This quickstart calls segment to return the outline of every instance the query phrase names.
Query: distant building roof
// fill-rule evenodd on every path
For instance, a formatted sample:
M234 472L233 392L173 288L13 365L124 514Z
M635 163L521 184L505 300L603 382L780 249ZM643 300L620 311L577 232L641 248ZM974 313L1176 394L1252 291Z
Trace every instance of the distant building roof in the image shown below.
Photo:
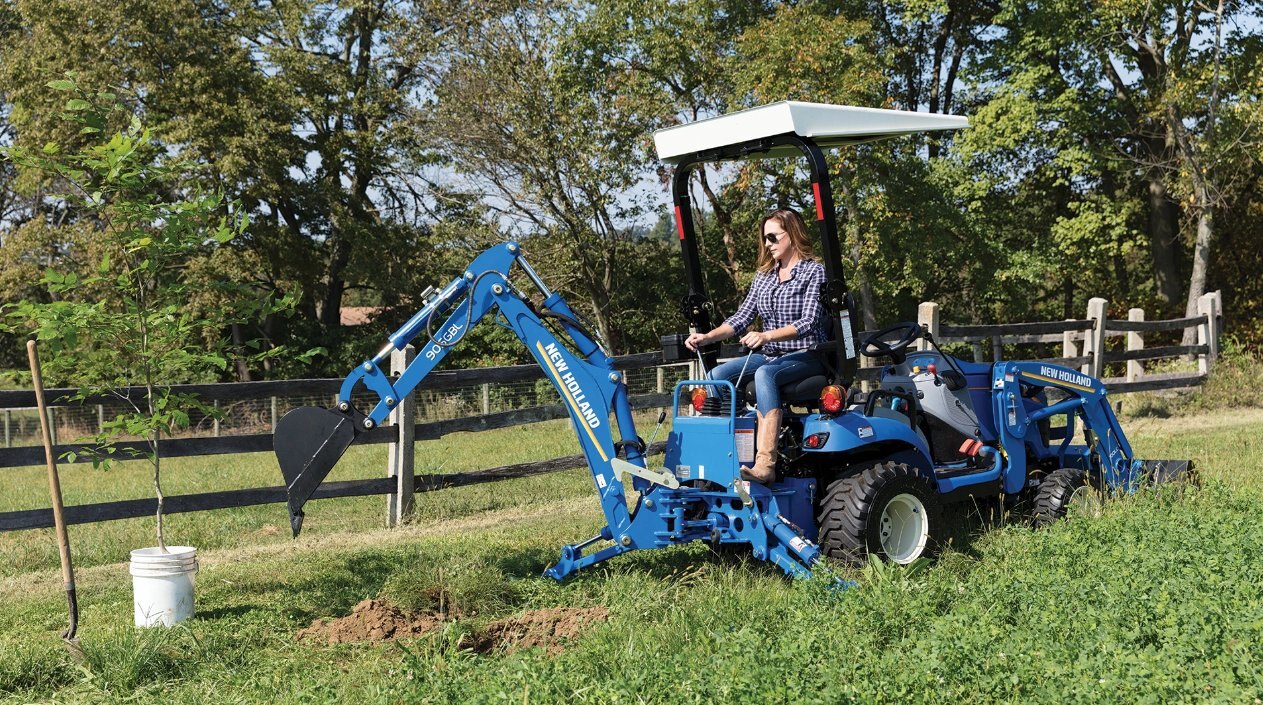
M342 307L340 310L340 321L342 326L353 326L362 325L367 323L382 310L380 307Z

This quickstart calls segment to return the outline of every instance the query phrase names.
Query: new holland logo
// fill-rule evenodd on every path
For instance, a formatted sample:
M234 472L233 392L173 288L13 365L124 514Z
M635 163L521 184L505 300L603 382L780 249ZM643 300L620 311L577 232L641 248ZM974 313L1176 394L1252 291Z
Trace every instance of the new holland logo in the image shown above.
M1089 376L1063 369L1047 366L1040 366L1040 375L1051 379L1085 387L1092 387L1092 380Z
M600 416L593 410L591 404L586 401L586 396L574 375L570 372L563 356L554 342L545 348L546 353L560 376L560 380L570 393L576 407L589 427L595 429L601 426Z

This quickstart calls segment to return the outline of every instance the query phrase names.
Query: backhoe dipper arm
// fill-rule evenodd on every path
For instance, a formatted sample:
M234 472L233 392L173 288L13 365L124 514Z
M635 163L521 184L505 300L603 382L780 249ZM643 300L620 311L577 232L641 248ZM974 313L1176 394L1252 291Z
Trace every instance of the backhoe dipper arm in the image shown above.
M346 377L339 392L336 412L309 408L294 410L277 425L275 448L287 481L292 526L296 536L302 525L302 507L357 434L384 423L392 409L434 369L475 323L491 312L522 341L562 397L591 470L611 532L615 535L625 532L631 523L623 486L614 465L625 462L644 469L643 446L637 437L623 376L614 370L612 361L582 325L563 299L548 289L522 257L518 243L505 243L481 253L465 272L424 305L416 315L389 337L389 343L373 359L365 361ZM379 366L393 350L402 349L424 330L430 337L411 364L393 381ZM508 272L516 262L545 296L539 311L509 283ZM360 383L377 396L377 402L365 416L352 407L352 394ZM624 444L626 461L618 459L611 422L611 411ZM569 346L544 324L543 317L558 320ZM432 332L433 322L448 311L447 319Z

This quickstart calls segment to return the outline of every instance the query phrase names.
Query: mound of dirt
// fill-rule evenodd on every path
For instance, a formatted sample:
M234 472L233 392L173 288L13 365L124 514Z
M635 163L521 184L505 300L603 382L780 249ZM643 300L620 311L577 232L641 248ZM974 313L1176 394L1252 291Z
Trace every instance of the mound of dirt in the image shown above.
M520 616L492 622L481 634L474 638L473 650L485 654L502 648L508 653L522 648L541 647L550 655L558 654L589 625L606 620L608 616L608 609L601 607L588 608L553 608L530 611Z
M418 636L441 628L444 623L437 615L430 613L406 614L396 606L382 600L368 599L356 605L348 616L330 620L322 618L296 634L298 639L326 642L330 645L358 642L379 643L386 640Z

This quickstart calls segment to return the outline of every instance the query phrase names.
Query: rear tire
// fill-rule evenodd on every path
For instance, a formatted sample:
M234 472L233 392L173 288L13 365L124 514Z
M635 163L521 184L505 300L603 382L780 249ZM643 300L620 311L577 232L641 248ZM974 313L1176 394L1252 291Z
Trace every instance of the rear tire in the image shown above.
M1032 521L1037 526L1046 526L1069 516L1098 516L1101 509L1101 496L1089 481L1086 471L1078 468L1060 468L1048 474L1041 483L1035 495Z
M891 462L875 462L854 473L830 483L821 502L818 520L820 545L824 553L831 558L855 565L863 564L871 554L897 564L906 565L920 558L931 558L937 553L944 526L940 498L932 481L907 464Z

